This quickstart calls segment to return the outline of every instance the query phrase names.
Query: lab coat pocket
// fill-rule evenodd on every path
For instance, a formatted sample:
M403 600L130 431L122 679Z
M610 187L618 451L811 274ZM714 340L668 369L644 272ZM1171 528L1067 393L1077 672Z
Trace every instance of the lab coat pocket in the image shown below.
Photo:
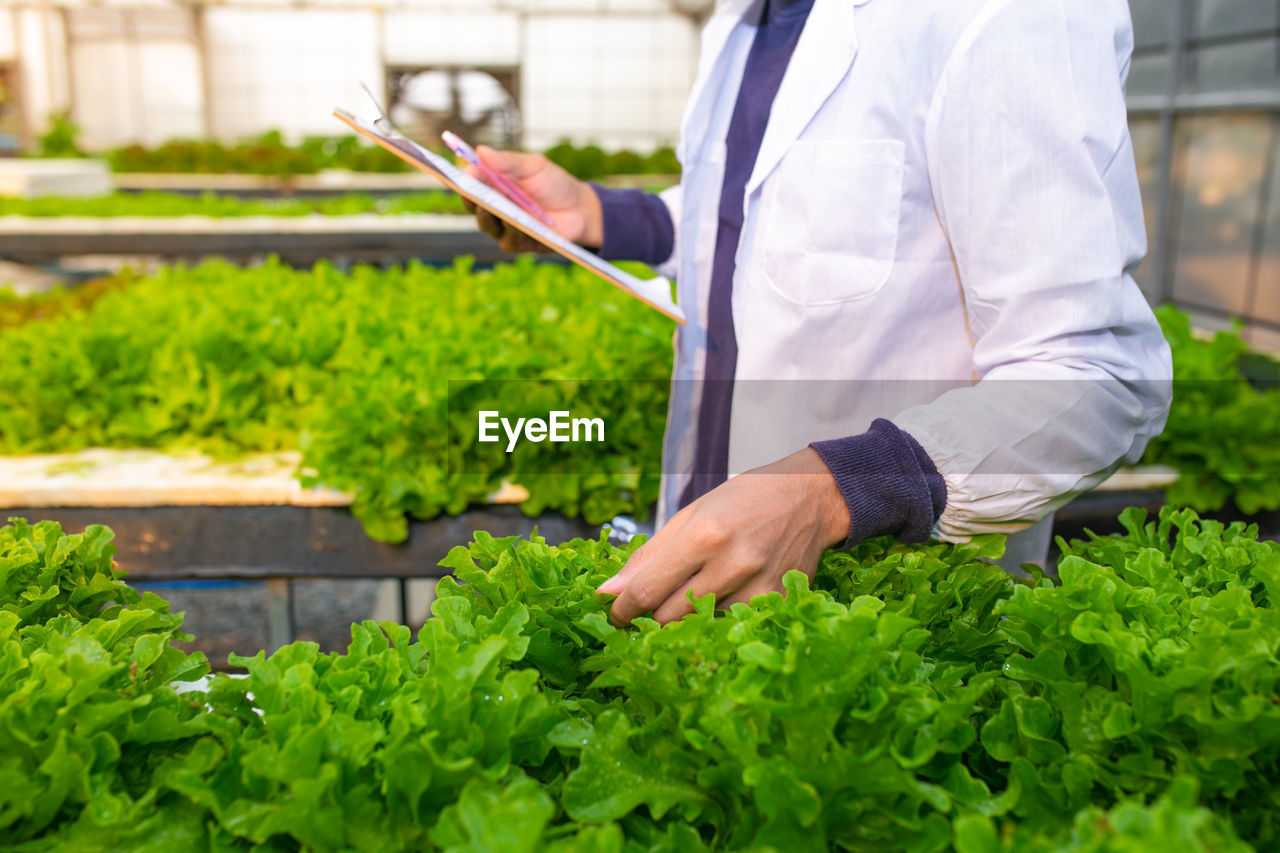
M897 139L851 141L801 140L795 143L764 186L760 224L756 238L765 280L778 295L795 304L806 306L838 304L872 295L883 287L891 272L896 254L903 187L905 145Z

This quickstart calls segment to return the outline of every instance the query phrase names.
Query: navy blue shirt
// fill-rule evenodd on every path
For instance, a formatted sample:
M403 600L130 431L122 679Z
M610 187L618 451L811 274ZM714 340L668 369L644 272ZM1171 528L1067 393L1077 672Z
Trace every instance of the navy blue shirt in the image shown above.
M814 0L766 0L744 71L726 139L726 157L707 313L707 353L697 428L693 476L680 497L680 506L688 505L727 479L730 416L738 346L731 305L736 253L741 235L745 186L753 170L776 95ZM945 504L945 484L927 455L914 439L887 420L877 420L866 434L811 444L831 470L851 513L850 545L874 535L892 534L907 542L927 539ZM609 259L633 259L657 265L669 259L674 247L674 228L667 207L658 197L636 190L612 190L596 187L604 214L602 256Z
M707 308L707 351L698 417L693 473L678 503L683 507L727 480L731 407L738 346L732 316L732 286L743 219L744 190L753 170L776 95L814 0L767 0L747 61L726 138L725 170L720 197L718 227Z

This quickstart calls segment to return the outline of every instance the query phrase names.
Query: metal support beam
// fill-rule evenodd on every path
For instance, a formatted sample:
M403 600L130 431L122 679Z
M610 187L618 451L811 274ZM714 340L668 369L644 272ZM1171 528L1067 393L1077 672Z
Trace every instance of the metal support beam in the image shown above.
M1125 103L1130 116L1142 116L1161 115L1170 110L1176 113L1239 111L1280 111L1280 91L1255 90L1249 91L1194 93L1178 93L1149 96L1130 96Z
M292 585L290 580L282 578L274 578L266 580L268 633L268 653L272 654L280 648L293 642L294 632Z
M1270 137L1267 146L1254 230L1252 236L1250 251L1251 256L1245 294L1244 311L1246 316L1252 319L1257 317L1257 301L1262 273L1262 260L1266 245L1267 227L1271 206L1275 201L1272 197L1280 148L1280 113L1272 117Z
M457 255L472 255L480 265L511 261L514 257L501 251L490 237L478 231L365 231L313 233L298 232L234 231L230 225L217 232L161 233L144 231L114 233L92 230L58 233L18 230L0 233L0 258L37 266L61 257L81 255L140 255L197 261L211 254L241 260L275 254L288 264L307 267L322 259L335 259L348 263L401 264L413 259L451 263ZM559 263L559 256L544 256L548 262Z
M1162 302L1172 299L1172 283L1170 271L1174 244L1172 232L1175 225L1173 214L1173 174L1175 151L1175 114L1174 103L1182 84L1186 58L1186 46L1192 11L1192 0L1178 0L1165 102L1160 112L1161 147L1158 170L1157 219L1150 255L1153 267L1153 282Z
M202 106L202 118L204 125L204 136L208 138L218 138L213 99L213 86L211 60L208 45L207 22L208 6L202 2L194 5L191 9L194 48L197 52L200 72L200 86Z

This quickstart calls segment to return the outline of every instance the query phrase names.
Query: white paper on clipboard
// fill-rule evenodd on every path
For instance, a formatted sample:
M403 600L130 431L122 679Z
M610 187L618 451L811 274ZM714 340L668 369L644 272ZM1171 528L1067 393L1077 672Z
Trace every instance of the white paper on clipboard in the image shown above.
M640 279L631 275L593 253L562 237L488 184L473 178L449 161L402 135L389 135L367 122L341 109L335 109L334 115L362 134L395 153L418 168L432 174L452 189L568 258L682 324L686 322L685 314L672 298L670 282L666 278Z

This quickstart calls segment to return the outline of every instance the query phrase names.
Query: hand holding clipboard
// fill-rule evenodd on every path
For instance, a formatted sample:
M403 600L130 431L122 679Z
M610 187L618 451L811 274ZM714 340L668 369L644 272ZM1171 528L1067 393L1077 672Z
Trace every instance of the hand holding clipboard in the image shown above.
M453 152L479 169L491 185L505 194L510 199L550 227L555 227L546 212L518 186L483 161L471 146L455 134L447 130L442 133L442 139Z
M639 279L560 235L532 212L525 209L498 190L464 172L447 159L434 153L400 133L387 121L388 127L385 131L376 125L386 120L381 113L372 125L338 108L333 114L358 133L390 151L418 169L432 175L467 200L533 239L623 290L682 324L686 322L685 314L672 298L670 282L666 278Z

